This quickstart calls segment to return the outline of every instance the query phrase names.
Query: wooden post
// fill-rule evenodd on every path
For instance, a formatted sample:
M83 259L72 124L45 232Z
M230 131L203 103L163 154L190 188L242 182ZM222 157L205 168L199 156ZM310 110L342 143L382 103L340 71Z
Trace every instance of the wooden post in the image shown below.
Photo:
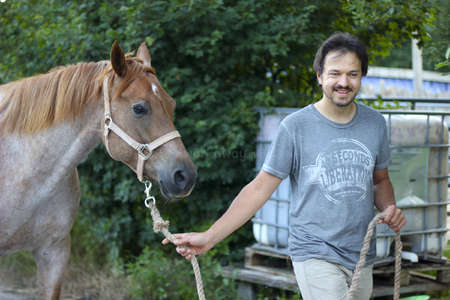
M422 73L423 69L422 60L422 52L419 48L417 44L418 40L411 39L412 45L412 66L414 75L413 79L415 96L421 96L423 95L422 84Z

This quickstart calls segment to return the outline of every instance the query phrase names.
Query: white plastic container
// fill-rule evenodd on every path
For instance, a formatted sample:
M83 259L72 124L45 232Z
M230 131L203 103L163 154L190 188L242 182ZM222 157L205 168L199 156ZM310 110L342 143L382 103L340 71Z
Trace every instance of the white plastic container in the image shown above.
M253 233L257 241L265 245L276 245L282 248L287 247L288 234L289 208L289 201L284 199L289 199L289 180L285 178L270 199L266 203L258 212L257 215L263 222L259 222L254 219L253 222Z
M253 233L257 242L263 245L278 248L283 248L287 247L288 241L289 211L289 192L290 194L289 178L285 178L280 185L263 207L257 211L253 220ZM266 114L262 111L259 125L260 129L257 139L256 160L256 170L260 170L267 154L270 148L271 143L276 137L277 131L281 120L296 109L276 109L275 114Z

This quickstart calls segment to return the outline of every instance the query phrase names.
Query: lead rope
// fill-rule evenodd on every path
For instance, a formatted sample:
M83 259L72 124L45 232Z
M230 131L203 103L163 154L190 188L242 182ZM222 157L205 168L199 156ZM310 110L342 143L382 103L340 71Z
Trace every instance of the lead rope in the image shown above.
M348 292L348 300L352 300L353 298L359 282L361 270L365 264L366 259L366 255L370 246L370 242L376 225L378 221L387 215L384 213L378 213L372 220L369 224L363 243L363 246L361 250L360 257L355 269L350 288ZM393 299L398 300L400 295L400 284L401 262L401 258L402 244L400 238L400 232L398 231L395 235L395 262L394 285L394 292Z
M150 195L150 192L152 185L150 181L147 180L144 182L145 186L145 191L146 197L145 202L145 206L150 209L151 214L153 221L153 229L155 233L161 232L169 241L173 243L175 239L173 235L168 231L169 222L162 219L158 210L155 203L156 202L154 197ZM195 256L193 254L190 260L193 268L196 281L197 291L200 300L205 300L205 298L202 279L198 262Z
M366 256L370 245L371 238L378 220L379 220L387 215L383 213L378 213L369 224L368 229L363 242L363 246L361 250L360 257L354 272L350 288L348 292L348 300L353 300L353 298L360 280L361 270L365 264L366 260ZM153 221L153 229L155 233L162 232L165 237L171 242L173 243L175 239L168 229L169 222L162 219L155 203L156 201L154 197L149 194L152 186L151 182L145 180L145 191L146 197L145 202L145 206L150 209L151 214ZM399 300L400 292L401 257L402 245L400 238L400 232L398 231L395 235L395 256L394 291L393 300ZM192 255L191 262L196 280L197 292L200 300L205 300L203 285L200 269L196 257Z

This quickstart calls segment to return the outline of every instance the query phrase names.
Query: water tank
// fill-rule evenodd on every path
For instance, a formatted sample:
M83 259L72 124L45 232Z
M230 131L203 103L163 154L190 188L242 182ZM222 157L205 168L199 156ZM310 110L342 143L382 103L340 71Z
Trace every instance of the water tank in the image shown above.
M407 224L401 231L402 240L404 244L404 249L414 252L423 257L432 256L441 256L446 244L447 221L446 216L447 212L448 152L448 128L444 120L447 114L391 111L381 111L386 120L392 160L389 170L389 175L394 186L395 196L397 204L402 210L407 220ZM277 252L286 253L289 227L289 178L286 178L263 207L257 212L252 220L254 237L259 244L270 248ZM259 108L260 118L259 124L260 130L257 137L256 162L256 171L260 170L272 142L275 138L279 124L288 115L298 109L280 108L267 109ZM393 232L387 225L379 224L376 229L377 249L377 258L383 258L389 256L392 250Z

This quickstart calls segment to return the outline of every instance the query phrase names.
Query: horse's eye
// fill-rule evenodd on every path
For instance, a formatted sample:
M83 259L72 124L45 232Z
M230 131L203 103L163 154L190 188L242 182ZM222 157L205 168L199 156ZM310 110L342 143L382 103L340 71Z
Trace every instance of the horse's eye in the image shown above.
M148 106L148 104L144 102L142 103L137 103L132 106L133 112L136 116L143 116L147 114L148 114L149 109Z

